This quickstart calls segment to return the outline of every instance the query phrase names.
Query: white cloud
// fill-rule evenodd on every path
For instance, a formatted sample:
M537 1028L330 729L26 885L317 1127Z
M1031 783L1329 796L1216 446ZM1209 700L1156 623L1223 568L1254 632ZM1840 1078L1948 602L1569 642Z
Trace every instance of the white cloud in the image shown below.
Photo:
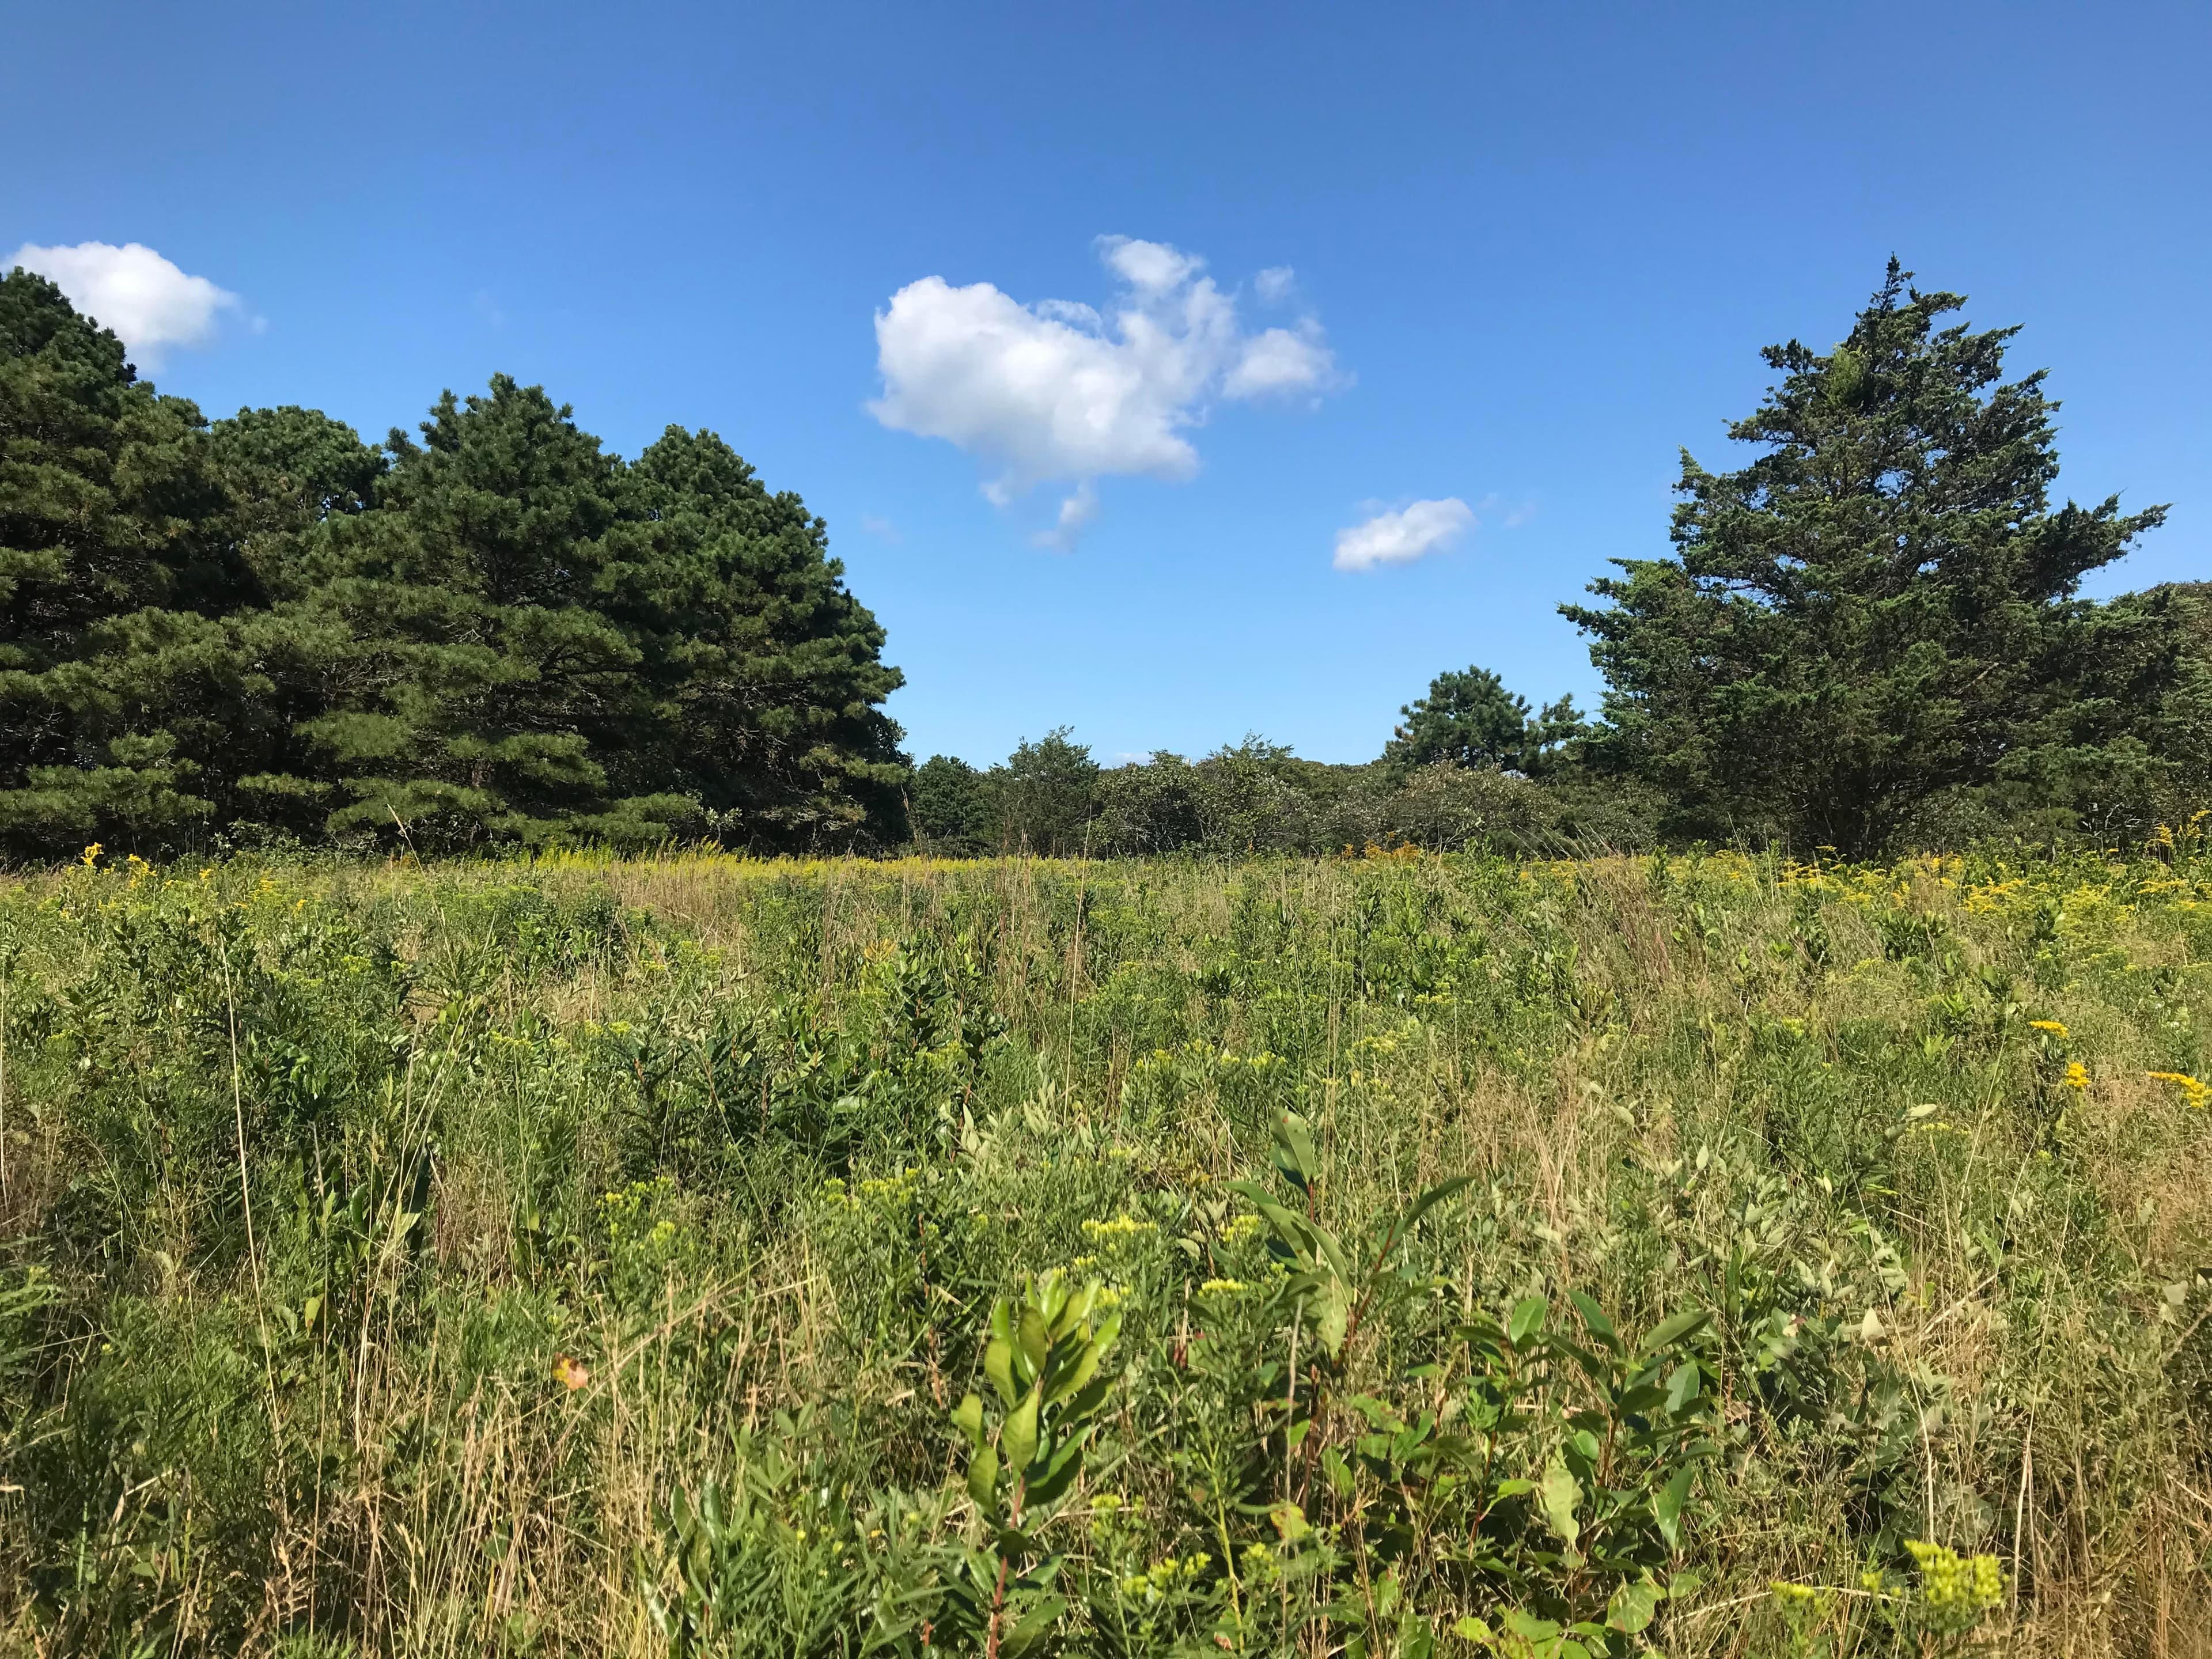
M1097 518L1098 504L1095 484L1086 478L1061 502L1056 523L1051 530L1039 533L1031 539L1037 547L1064 552L1072 551L1084 530Z
M1224 394L1232 398L1258 398L1310 392L1328 384L1333 375L1334 362L1316 325L1309 318L1295 331L1274 326L1244 342L1236 364L1224 380Z
M1343 383L1317 320L1249 334L1238 320L1236 301L1204 274L1204 260L1164 244L1116 236L1099 239L1099 254L1122 289L1104 311L1075 301L1046 300L1024 305L988 282L957 287L933 275L902 287L875 319L883 392L867 406L884 427L949 441L995 469L983 492L1001 507L1024 490L1053 479L1078 484L1040 544L1066 547L1097 513L1096 479L1125 473L1185 479L1196 471L1199 455L1188 436L1218 400L1319 394Z
M1477 522L1473 510L1459 497L1417 501L1401 509L1380 511L1363 522L1337 532L1334 564L1340 570L1370 569L1378 565L1407 563L1448 547L1461 539Z
M1269 305L1281 304L1295 291L1296 276L1293 268L1285 265L1263 269L1254 278L1255 292L1262 303Z
M45 246L25 243L7 261L53 280L77 309L113 331L134 356L151 366L167 347L203 345L214 337L219 313L239 307L239 298L206 278L188 274L152 249L135 242L120 246L91 240L74 246Z

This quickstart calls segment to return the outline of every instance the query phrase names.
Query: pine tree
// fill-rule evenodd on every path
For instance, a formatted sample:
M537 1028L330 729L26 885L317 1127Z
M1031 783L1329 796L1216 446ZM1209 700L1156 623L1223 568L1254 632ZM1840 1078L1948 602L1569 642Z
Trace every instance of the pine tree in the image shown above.
M675 778L708 808L723 838L773 851L895 844L906 837L902 788L909 774L898 727L878 707L904 678L879 659L885 632L844 586L842 563L827 556L826 526L792 492L769 493L750 465L714 434L671 427L629 469L635 500L653 525L641 605L629 615L656 701L659 741L635 756L650 775Z
M1562 607L1595 641L1591 653L1609 683L1601 755L1659 787L1673 800L1676 831L1869 852L1909 838L1948 795L1990 785L2029 747L2051 743L2104 618L2075 597L2082 575L2119 557L2163 510L2122 515L2117 500L2051 510L2046 494L2057 471L2052 414L2040 372L2005 383L2002 358L2016 330L1937 325L1964 303L1957 295L1918 291L1893 259L1884 283L1843 342L1825 356L1794 341L1764 353L1782 380L1729 434L1765 449L1742 471L1714 474L1684 454L1670 558L1616 560L1626 574L1592 584L1609 607Z
M702 820L698 800L622 772L621 758L655 747L655 697L639 672L646 656L623 619L648 609L653 530L630 507L624 468L539 390L495 376L486 397L441 397L416 444L395 430L386 444L392 460L366 512L325 516L299 566L304 597L284 612L291 628L344 644L323 666L303 732L324 753L339 793L327 828L395 833L424 851L497 842L592 839L633 844L681 833Z
M92 839L154 852L193 836L222 817L233 735L249 690L224 617L255 599L252 575L234 550L225 494L198 409L140 380L114 334L77 313L51 282L18 269L0 279L0 837L18 855L48 856Z
M1440 673L1431 682L1426 696L1401 708L1404 721L1395 729L1382 758L1396 775L1441 761L1465 767L1502 769L1519 766L1531 719L1527 700L1508 691L1497 673L1473 665L1465 671Z

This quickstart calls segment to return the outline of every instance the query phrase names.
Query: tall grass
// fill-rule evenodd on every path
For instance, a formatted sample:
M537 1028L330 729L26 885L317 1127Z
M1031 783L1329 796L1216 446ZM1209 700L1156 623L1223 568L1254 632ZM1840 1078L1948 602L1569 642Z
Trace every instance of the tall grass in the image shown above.
M952 1408L980 1389L991 1304L1055 1267L1119 1304L1110 1395L1074 1486L1028 1543L1066 1600L1031 1651L1468 1652L1509 1611L1568 1614L1593 1573L1529 1493L1471 1500L1407 1439L1476 1420L1486 1363L1469 1333L1540 1296L1565 1334L1577 1290L1632 1338L1675 1312L1711 1315L1685 1342L1708 1410L1685 1520L1647 1582L1679 1589L1641 1632L1583 1638L1681 1655L1908 1650L1941 1643L1911 1543L1994 1557L2002 1593L1978 1626L2023 1654L2212 1653L2212 1369L2211 863L2186 845L2142 860L1981 857L1821 871L1732 856L1523 865L1468 858L1191 864L566 859L465 868L88 866L9 883L0 907L0 1655L908 1653L998 1639L958 1615L961 1552L988 1550ZM1256 1182L1352 1246L1425 1188L1472 1176L1395 1248L1337 1359L1237 1182ZM1516 1430L1493 1473L1538 1482L1573 1450L1571 1402ZM1274 1157L1286 1110L1313 1133L1310 1193ZM711 1498L720 1544L684 1526Z

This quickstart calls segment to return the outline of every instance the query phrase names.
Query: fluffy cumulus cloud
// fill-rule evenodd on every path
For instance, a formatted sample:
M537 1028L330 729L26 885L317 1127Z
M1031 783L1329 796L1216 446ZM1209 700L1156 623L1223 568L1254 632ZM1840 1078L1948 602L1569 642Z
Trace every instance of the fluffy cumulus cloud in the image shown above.
M1115 236L1099 239L1098 250L1120 290L1103 310L1068 300L1022 303L988 282L957 287L933 275L902 287L875 319L883 392L868 409L887 428L945 440L981 458L993 471L984 493L1001 506L1041 483L1073 482L1054 528L1035 538L1043 547L1068 548L1097 512L1096 480L1121 473L1186 479L1199 460L1189 435L1218 401L1316 397L1343 382L1317 319L1304 315L1291 326L1249 331L1239 319L1237 299L1206 275L1203 259L1165 244ZM1261 290L1279 301L1291 292L1285 267L1262 274Z
M21 266L54 281L77 309L113 331L137 359L151 365L170 347L203 345L213 337L221 313L238 307L239 299L205 277L190 275L153 249L135 242L118 246L89 240L75 246L22 245L8 260L8 267Z
M1437 500L1419 500L1402 508L1381 510L1359 524L1337 532L1334 563L1338 569L1363 571L1380 565L1407 563L1455 544L1476 525L1475 514L1465 501L1455 496Z

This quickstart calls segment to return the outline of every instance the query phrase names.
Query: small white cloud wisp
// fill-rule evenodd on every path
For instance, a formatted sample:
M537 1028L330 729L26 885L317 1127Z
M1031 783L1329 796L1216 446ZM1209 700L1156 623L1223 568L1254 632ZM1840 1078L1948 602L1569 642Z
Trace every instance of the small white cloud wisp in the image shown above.
M169 348L203 346L215 337L220 313L239 308L240 298L204 277L190 275L153 249L135 242L120 246L89 241L72 246L22 245L7 259L8 267L20 266L53 281L77 309L114 332L137 360L151 368Z
M1073 482L1054 527L1034 538L1040 546L1068 549L1097 513L1097 480L1126 473L1182 480L1195 473L1200 459L1188 434L1219 401L1316 397L1345 384L1317 319L1306 314L1290 326L1249 331L1238 319L1237 299L1205 274L1205 260L1165 244L1112 235L1098 239L1098 253L1121 289L1104 311L1070 300L1020 302L988 282L956 287L936 275L905 285L874 318L883 392L866 407L884 427L951 442L991 467L983 493L998 506L1047 481ZM1289 295L1287 268L1262 274L1262 293L1279 300Z
M1408 563L1455 544L1474 528L1477 521L1474 510L1458 497L1416 501L1401 508L1380 510L1359 524L1338 532L1333 563L1340 570L1366 570L1380 566Z

